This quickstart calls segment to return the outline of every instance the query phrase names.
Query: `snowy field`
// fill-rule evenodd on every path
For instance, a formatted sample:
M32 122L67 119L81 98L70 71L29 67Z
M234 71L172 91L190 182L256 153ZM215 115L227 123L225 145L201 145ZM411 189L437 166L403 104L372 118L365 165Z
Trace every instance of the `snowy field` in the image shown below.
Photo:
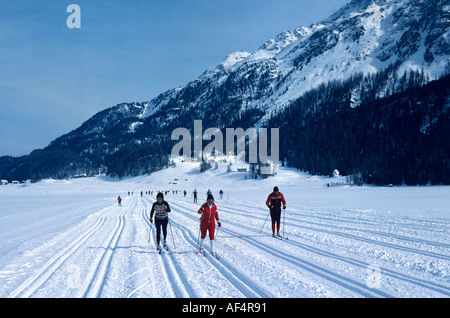
M181 163L175 168L169 168L151 175L126 179L120 181L104 177L63 180L44 180L38 183L0 186L0 297L60 297L145 298L149 297L204 298L300 298L425 297L448 298L450 294L450 187L325 187L325 183L343 180L311 176L289 169L281 168L277 176L263 180L245 180L243 172L226 173L226 164L200 175L198 164ZM222 224L215 245L220 260L196 253L199 229L199 216L196 212L205 198L208 187L213 191ZM149 221L149 212L158 190L178 190L178 194L169 194L165 197L172 209L168 231L169 252L158 254L155 248L155 227ZM288 202L284 217L283 240L271 237L270 218L264 226L268 213L265 202L274 185L279 187ZM199 192L199 202L194 204L191 195L195 187ZM122 207L118 207L116 199L119 195L123 198ZM218 193L221 188L225 193L222 200ZM185 198L182 193L183 189L189 192ZM146 195L145 191L154 191L153 195ZM208 238L204 247L209 251Z

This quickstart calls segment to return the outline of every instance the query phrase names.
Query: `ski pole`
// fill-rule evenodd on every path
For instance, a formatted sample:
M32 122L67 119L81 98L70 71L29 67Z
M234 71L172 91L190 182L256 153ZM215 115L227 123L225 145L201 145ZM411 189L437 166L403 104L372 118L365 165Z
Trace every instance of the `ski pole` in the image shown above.
M286 237L285 234L285 225L286 213L286 209L284 209L283 220L283 238L284 236L287 241L288 239L287 235Z
M218 235L220 228L219 226L216 231L215 238L214 236L214 241L215 241Z
M149 224L149 235L148 242L150 242L151 238L151 224Z
M263 229L270 214L270 212L269 212L263 225L260 231L259 230L260 235L262 233L262 229Z
M199 225L198 235L197 246L197 252L200 252L200 238L201 226L201 222L203 218L203 211L201 215L201 216L199 220L200 220Z
M197 252L199 252L200 244L199 245L200 237L200 230L201 224L199 224L198 232L197 247Z
M172 238L174 246L174 249L176 249L176 247L175 243L172 229L170 221L170 219L168 219L169 226L171 233Z

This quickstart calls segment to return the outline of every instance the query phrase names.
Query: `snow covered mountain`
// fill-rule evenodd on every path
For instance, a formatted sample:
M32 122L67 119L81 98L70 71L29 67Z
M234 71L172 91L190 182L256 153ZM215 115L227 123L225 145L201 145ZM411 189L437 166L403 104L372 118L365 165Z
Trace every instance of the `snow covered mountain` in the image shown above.
M148 103L146 116L166 112L171 119L182 115L182 111L190 111L194 116L212 111L211 117L219 127L229 121L222 116L229 118L231 114L238 114L250 109L259 109L265 114L264 118L303 95L307 91L331 80L346 79L357 73L371 74L382 70L393 64L398 64L396 71L399 75L408 70L422 70L432 79L440 76L450 61L450 6L447 1L389 0L376 1L366 0L354 0L327 19L314 25L284 32L264 44L254 53L236 52L229 55L224 61L206 71L202 76L183 87L170 90L160 95Z
M193 128L193 119L203 119L203 128L214 127L256 127L262 125L291 105L305 94L327 83L338 80L344 81L359 76L375 76L384 71L386 79L374 89L374 97L382 97L396 92L401 83L397 78L410 71L419 71L427 81L438 78L450 69L450 6L446 0L353 0L328 18L308 27L303 26L291 31L286 31L269 40L253 53L239 51L230 54L221 62L205 71L201 76L181 87L171 89L148 101L137 103L121 104L98 113L77 129L55 140L45 149L32 152L29 156L18 158L6 157L0 158L0 177L7 179L22 179L46 177L67 177L75 173L86 173L92 175L103 172L118 176L140 174L156 170L167 163L167 154L171 148L170 133L176 127ZM351 87L354 101L352 108L365 100L363 80L360 85ZM51 166L43 173L34 173L43 166Z

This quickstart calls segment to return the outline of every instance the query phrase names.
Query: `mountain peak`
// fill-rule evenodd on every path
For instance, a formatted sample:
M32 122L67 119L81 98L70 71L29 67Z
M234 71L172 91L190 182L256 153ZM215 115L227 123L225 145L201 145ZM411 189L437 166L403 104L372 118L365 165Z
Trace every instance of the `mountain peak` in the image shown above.
M227 55L227 56L224 60L219 63L219 65L221 65L226 68L229 68L233 66L237 63L243 60L249 56L251 55L251 53L244 51L237 51Z
M308 35L313 31L307 27L300 27L292 31L286 31L279 34L275 38L271 39L263 44L257 51L257 52L261 51L272 52L276 54L289 45L303 37Z
M215 75L215 74L231 68L236 64L247 58L247 57L251 55L251 53L244 51L237 51L227 55L222 61L215 66L212 67L206 70L202 75L203 76L208 76Z

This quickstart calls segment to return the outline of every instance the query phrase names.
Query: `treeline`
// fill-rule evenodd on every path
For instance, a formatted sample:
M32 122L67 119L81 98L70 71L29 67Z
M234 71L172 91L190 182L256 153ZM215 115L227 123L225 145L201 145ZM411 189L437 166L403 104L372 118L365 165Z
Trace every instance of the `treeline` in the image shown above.
M164 150L159 145L149 144L141 145L129 144L113 154L106 157L105 164L107 168L107 174L113 177L121 178L125 176L134 176L146 174L163 169L163 168L168 166L168 156Z
M308 93L271 121L271 125L280 127L280 152L282 157L286 158L290 166L315 174L329 175L336 168L344 175L354 175L366 183L380 185L392 184L397 185L450 184L450 115L448 111L450 104L450 76L446 75L439 79L423 85L428 79L419 72L411 72L393 82L391 77L380 74L369 77L354 78L344 82L329 83ZM399 91L384 98L377 97L393 91ZM355 91L359 91L356 99L362 102L355 106Z
M0 158L0 168L1 178L11 181L16 180L20 181L29 179L35 181L47 178L53 178L58 179L71 178L79 174L95 175L102 172L102 166L95 167L90 160L69 149L59 150L35 150L27 156L16 157L6 156Z
M0 158L0 167L1 179L11 180L29 180L36 181L47 178L63 179L68 178L72 178L77 175L95 176L101 174L106 174L114 177L135 176L153 172L168 166L168 158L167 151L163 150L159 145L151 144L141 144L131 143L122 145L120 149L108 155L98 152L93 152L88 155L79 153L70 148L62 149L47 149L35 150L29 156L13 157L8 156Z
M56 139L45 148L33 151L28 156L14 157L8 156L0 157L0 178L8 180L29 180L36 181L47 178L61 179L66 178L72 178L77 175L95 176L101 174L107 174L114 177L135 176L159 170L168 165L167 137L161 137L155 130L147 128L142 124L136 126L136 131L129 131L133 124L140 123L139 110L135 104L121 104L113 108L102 111L94 116L77 129Z

